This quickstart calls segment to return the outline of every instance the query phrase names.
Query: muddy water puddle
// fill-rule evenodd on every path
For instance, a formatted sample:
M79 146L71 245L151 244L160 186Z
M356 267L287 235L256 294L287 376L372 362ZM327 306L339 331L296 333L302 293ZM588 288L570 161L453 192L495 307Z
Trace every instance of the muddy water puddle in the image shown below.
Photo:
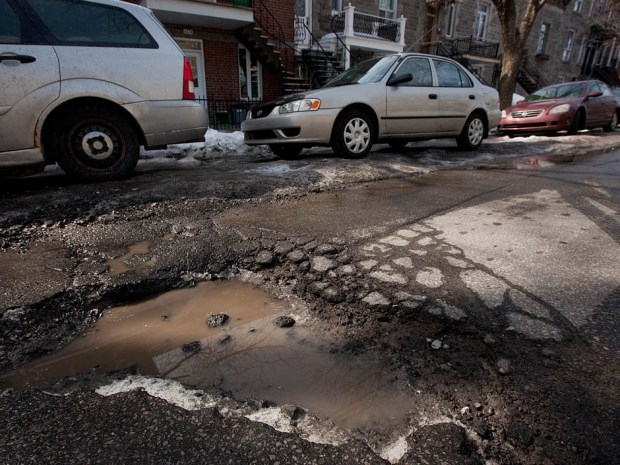
M378 354L355 355L330 351L332 344L310 326L298 323L291 328L279 328L272 323L277 316L291 314L293 310L285 301L278 301L252 285L236 281L199 283L195 288L173 291L148 301L107 311L98 322L92 332L74 341L58 353L36 360L13 373L0 377L0 385L22 388L42 381L80 374L95 369L111 371L137 366L141 374L171 378L199 388L217 388L230 392L236 397L248 397L273 401L277 403L298 405L345 428L381 428L395 426L405 421L413 400L392 382ZM231 317L223 327L211 328L206 323L210 315L224 313Z

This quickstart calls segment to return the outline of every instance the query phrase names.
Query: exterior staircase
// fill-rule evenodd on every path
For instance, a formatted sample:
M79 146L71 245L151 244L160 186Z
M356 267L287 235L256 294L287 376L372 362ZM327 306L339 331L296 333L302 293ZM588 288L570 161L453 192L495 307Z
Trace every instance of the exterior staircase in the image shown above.
M538 89L549 85L549 83L537 70L529 61L526 56L524 57L521 64L517 78L518 83L526 92L531 93Z
M234 31L236 37L257 59L262 65L279 76L281 95L305 91L309 88L309 84L301 77L295 73L294 58L294 48L287 42L283 29L271 11L259 0L253 0L254 12L254 23L242 27Z

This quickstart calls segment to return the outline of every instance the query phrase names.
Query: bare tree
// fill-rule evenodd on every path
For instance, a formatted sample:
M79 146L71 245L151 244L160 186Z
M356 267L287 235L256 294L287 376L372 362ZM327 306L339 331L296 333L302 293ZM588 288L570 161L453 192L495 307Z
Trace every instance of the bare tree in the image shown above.
M499 80L500 107L505 108L511 104L512 96L516 87L517 77L526 49L526 43L537 15L548 2L564 8L573 0L492 0L498 14L502 34L503 56L502 68Z

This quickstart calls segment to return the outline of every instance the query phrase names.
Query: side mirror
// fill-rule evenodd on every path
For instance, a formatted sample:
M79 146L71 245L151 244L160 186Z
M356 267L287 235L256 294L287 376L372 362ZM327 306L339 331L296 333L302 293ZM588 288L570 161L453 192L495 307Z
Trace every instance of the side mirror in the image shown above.
M406 74L393 75L388 79L387 84L389 86L396 86L403 83L408 82L410 82L413 78L412 74L410 73L404 73Z
M604 94L600 91L592 91L594 92L590 92L588 95L589 98L599 97L603 95Z

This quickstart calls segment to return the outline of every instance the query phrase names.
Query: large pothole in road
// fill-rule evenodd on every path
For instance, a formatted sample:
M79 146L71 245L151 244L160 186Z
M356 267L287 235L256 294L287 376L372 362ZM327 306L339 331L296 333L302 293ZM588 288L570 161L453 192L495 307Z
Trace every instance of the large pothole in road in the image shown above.
M17 388L31 386L41 382L86 373L94 369L109 372L136 366L141 374L173 379L194 387L206 389L217 388L238 398L252 398L300 406L346 429L374 429L389 430L405 424L413 401L411 394L400 388L377 352L355 354L337 349L338 344L319 333L304 311L283 300L276 300L251 284L233 280L220 282L204 282L191 289L176 290L138 304L111 309L104 314L90 333L76 340L57 353L34 361L13 372L0 377L0 383ZM274 324L282 316L290 316L294 326Z

